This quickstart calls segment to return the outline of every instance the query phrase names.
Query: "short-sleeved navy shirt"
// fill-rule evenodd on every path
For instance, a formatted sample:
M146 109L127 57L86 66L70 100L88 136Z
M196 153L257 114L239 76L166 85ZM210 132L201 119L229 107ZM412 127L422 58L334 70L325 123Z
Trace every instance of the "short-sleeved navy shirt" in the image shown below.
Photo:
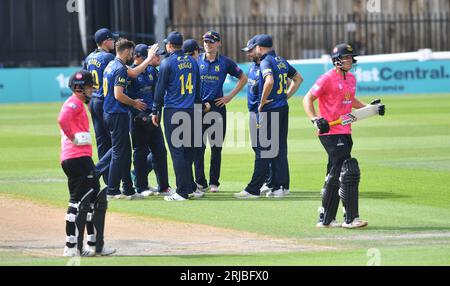
M215 60L211 62L206 58L206 54L204 53L199 55L198 62L199 67L200 71L201 87L201 98L203 102L213 101L218 98L223 97L223 85L226 78L228 74L234 77L238 78L242 75L242 71L236 63L229 58L221 55L218 55Z

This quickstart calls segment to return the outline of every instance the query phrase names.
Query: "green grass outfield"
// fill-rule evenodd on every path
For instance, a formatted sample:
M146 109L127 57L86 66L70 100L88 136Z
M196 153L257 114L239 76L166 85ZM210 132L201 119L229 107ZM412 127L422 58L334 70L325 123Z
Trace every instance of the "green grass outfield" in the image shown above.
M450 95L386 96L382 99L388 108L385 118L376 117L353 124L353 156L358 158L362 172L360 188L360 216L369 221L369 227L362 230L316 229L317 208L320 204L320 192L325 173L326 155L315 134L313 127L304 114L300 98L293 98L290 102L289 158L291 177L291 196L276 200L264 198L254 201L238 201L231 195L243 189L250 179L253 166L253 152L249 146L224 148L222 163L221 193L207 195L206 199L175 203L164 202L161 197L151 197L139 202L111 201L109 211L141 216L196 223L247 231L282 238L292 238L328 246L338 246L340 250L265 254L122 257L83 259L82 265L365 265L369 262L368 249L379 251L381 265L450 265ZM56 120L61 103L48 104L32 104L0 105L0 193L38 202L48 203L66 209L68 195L64 175L59 165L60 137ZM67 258L40 258L12 252L0 252L0 265L66 265ZM228 105L228 111L247 112L245 99L237 99ZM169 164L170 181L174 185L173 168ZM374 98L362 97L367 102ZM156 184L152 174L151 183ZM339 211L338 219L343 220Z

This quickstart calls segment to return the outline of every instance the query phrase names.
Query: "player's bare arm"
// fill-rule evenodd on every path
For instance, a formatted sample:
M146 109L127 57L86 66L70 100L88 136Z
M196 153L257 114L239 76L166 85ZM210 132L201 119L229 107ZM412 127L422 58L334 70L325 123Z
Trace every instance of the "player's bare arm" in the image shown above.
M146 59L139 65L133 68L127 67L127 74L129 77L136 78L140 73L144 72L155 56L157 52L159 47L158 44L153 44L148 50L148 55Z
M114 97L120 102L126 105L132 106L134 108L138 110L143 111L147 108L147 105L142 101L138 99L134 100L125 95L123 91L124 91L123 87L119 86L115 86L114 89Z
M289 86L287 92L287 97L288 99L294 95L295 93L299 88L303 81L303 77L297 72L289 83Z
M216 107L217 106L222 107L229 103L244 87L247 83L248 79L247 77L243 72L239 78L239 80L234 89L226 96L224 96L215 100Z
M358 109L362 108L368 105L368 104L365 103L361 101L355 97L353 101L352 106L353 108Z
M269 95L273 88L274 82L273 76L274 75L270 74L265 77L265 80L263 88L262 96L260 104L258 108L258 111L261 112L265 104L267 104L273 101L274 100L269 100L267 99Z
M303 101L303 105L306 115L307 113L308 118L312 120L313 118L317 117L316 111L314 106L314 102L317 98L314 96L309 92L304 96Z

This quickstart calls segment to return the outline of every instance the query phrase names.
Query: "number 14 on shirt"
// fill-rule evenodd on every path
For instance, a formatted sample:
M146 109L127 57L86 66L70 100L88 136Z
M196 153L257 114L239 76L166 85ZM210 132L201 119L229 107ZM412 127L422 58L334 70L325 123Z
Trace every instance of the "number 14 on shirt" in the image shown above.
M193 92L192 75L190 72L187 76L187 80L185 82L185 75L183 74L179 77L181 85L181 94L184 95L186 94L186 91L188 91L188 94L192 94Z

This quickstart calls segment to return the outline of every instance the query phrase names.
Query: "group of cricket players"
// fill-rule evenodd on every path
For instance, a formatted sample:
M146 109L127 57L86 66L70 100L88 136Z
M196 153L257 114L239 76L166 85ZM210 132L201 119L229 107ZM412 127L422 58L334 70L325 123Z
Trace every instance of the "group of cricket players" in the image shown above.
M193 39L184 40L179 32L173 31L167 35L163 46L138 44L113 34L109 29L103 28L94 33L97 47L85 60L82 69L70 77L69 86L73 93L63 104L58 120L61 131L61 166L67 176L70 198L66 218L66 243L63 256L105 256L114 254L117 250L104 245L105 216L109 199L137 200L149 196L163 195L165 201L180 201L203 198L207 192L219 193L222 156L222 146L226 132L227 105L246 86L250 129L255 157L253 173L247 186L233 195L236 199L281 198L290 194L290 178L288 160L289 99L295 94L303 81L302 75L274 50L272 37L266 33L253 36L242 49L252 64L247 72L242 71L234 61L219 53L223 37L216 31L207 31L202 37L202 47ZM368 226L367 222L359 218L358 202L360 171L357 160L351 156L352 143L351 124L329 124L345 114L370 105L376 106L378 115L384 115L385 107L378 99L368 105L355 97L356 79L350 71L356 62L356 53L349 44L337 44L331 52L333 68L318 78L303 99L305 113L317 130L319 139L328 155L328 161L317 228L358 228ZM88 107L94 128L99 161L95 165L92 158L92 141L85 103ZM166 145L169 150L173 165L176 189L169 185ZM223 85L228 75L238 79L234 89L228 94L223 94ZM211 149L208 181L204 169L205 150L208 141ZM344 209L344 223L337 223L336 216L340 200ZM147 176L153 171L158 185L151 188ZM87 234L86 245L83 244L85 229ZM318 112L313 103L318 100ZM101 189L100 178L106 186Z

